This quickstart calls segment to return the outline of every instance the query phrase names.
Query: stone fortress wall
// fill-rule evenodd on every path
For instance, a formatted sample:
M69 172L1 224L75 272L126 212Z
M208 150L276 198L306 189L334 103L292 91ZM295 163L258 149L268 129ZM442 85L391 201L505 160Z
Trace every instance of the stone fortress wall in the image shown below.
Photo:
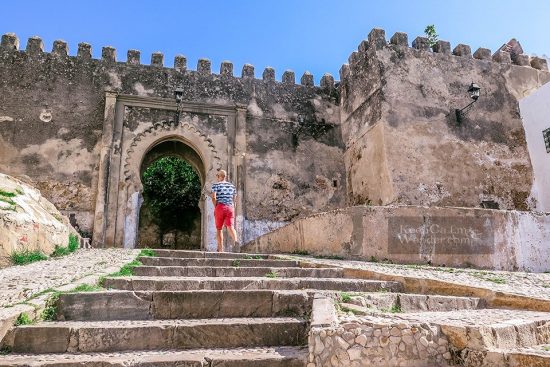
M160 142L172 139L188 144L204 183L212 182L214 169L227 168L239 191L237 227L247 242L296 218L349 205L497 206L501 209L529 210L537 206L532 191L534 179L518 102L550 80L546 60L525 55L479 49L473 55L468 45L459 45L452 51L448 42L440 41L430 50L425 38L417 37L409 48L407 34L397 33L387 42L384 31L375 28L341 69L339 83L326 73L317 87L307 71L296 85L294 72L286 71L278 82L273 68L265 68L260 79L256 79L253 65L244 65L240 77L234 76L232 63L222 62L219 74L212 73L211 61L199 59L196 72L188 69L185 57L176 55L173 68L165 67L162 53L152 53L150 65L142 65L140 51L128 50L127 62L117 62L116 49L104 46L101 59L92 59L90 44L80 43L76 56L69 56L67 43L56 40L50 53L44 51L42 39L30 37L25 51L19 50L19 41L14 34L4 34L0 48L0 172L26 178L65 213L73 214L77 223L107 245L134 245L136 222L139 215L139 176L145 156ZM482 95L461 125L456 121L454 111L470 102L466 90L472 81L482 86ZM176 87L183 88L183 101L178 122L173 92ZM203 222L203 232L212 226L211 222ZM206 200L202 212L210 211Z
M179 124L195 131L196 140L204 139L209 147L197 154L212 167L229 169L232 181L237 181L242 200L238 221L246 240L301 215L345 205L345 175L339 118L338 93L332 75L323 75L320 86L314 86L313 76L306 72L296 85L294 72L286 71L281 82L275 80L275 71L269 67L264 70L261 79L256 79L253 65L244 65L241 76L235 77L231 62L222 62L219 74L212 74L210 60L199 59L196 72L187 68L185 57L176 55L173 68L165 67L162 53L153 53L150 66L140 64L140 51L129 50L126 62L117 62L116 50L104 46L101 59L92 59L90 44L80 43L76 56L69 56L67 43L56 40L50 53L45 52L42 40L36 37L29 38L25 51L19 49L19 41L14 34L2 36L0 55L0 172L25 177L63 212L73 214L80 228L92 232L103 232L107 245L120 245L126 236L104 224L97 229L98 218L104 222L117 222L117 226L131 226L132 209L127 207L125 198L114 199L135 172L127 172L129 162L139 170L143 157L153 146L140 147L139 142L149 139L155 132L173 129L176 109L173 94L175 87L183 87L185 105L180 114ZM208 185L214 178L206 166L203 179ZM186 144L194 145L201 143L184 139ZM171 131L176 139L180 132ZM158 139L170 137L170 132ZM124 213L114 213L121 207ZM131 153L141 150L141 155Z
M418 37L409 45L407 33L396 33L387 42L384 30L374 29L349 58L349 63L341 67L341 119L343 138L346 144L345 158L348 175L347 190L351 204L386 205L390 204L440 206L478 207L489 203L501 209L531 210L536 207L536 195L532 195L533 174L518 102L550 80L546 59L520 54L513 54L500 50L492 55L490 49L480 48L472 54L470 46L459 43L452 51L449 42L440 41L431 49L426 38ZM461 123L457 121L455 111L471 102L467 90L472 81L481 86L481 96Z

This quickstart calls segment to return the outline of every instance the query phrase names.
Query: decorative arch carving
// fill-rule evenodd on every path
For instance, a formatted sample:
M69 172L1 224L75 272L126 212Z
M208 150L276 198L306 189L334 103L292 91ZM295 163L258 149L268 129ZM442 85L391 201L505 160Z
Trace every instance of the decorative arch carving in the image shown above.
M183 142L194 150L200 157L204 165L204 173L203 182L206 182L208 176L211 176L212 172L222 168L222 160L211 139L192 125L186 122L182 122L178 124L172 121L168 121L155 124L139 134L133 139L125 153L123 174L124 172L124 180L127 184L134 183L140 185L140 169L142 161L147 153L154 147L162 142L170 140L177 140Z

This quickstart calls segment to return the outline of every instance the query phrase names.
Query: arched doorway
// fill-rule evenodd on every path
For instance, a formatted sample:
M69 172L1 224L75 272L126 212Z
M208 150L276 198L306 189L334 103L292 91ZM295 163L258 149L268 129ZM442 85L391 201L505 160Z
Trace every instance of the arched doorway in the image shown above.
M160 141L145 154L140 169L140 175L143 188L143 200L139 216L137 247L188 249L200 249L202 237L201 226L201 189L204 185L205 168L199 155L189 146L178 140L171 139Z
M213 224L213 216L208 214L213 211L211 201L206 198L205 183L212 182L216 172L223 165L211 140L193 126L184 122L177 124L170 122L156 124L135 137L124 157L124 170L125 182L124 189L119 192L119 202L126 203L124 207L119 206L118 218L123 219L122 226L117 226L117 239L120 234L120 241L125 248L134 248L138 246L139 227L141 207L143 203L143 188L141 177L143 169L163 156L175 155L183 158L195 169L199 176L202 186L202 194L199 207L201 212L201 249L215 249L215 228ZM118 228L123 228L119 233Z

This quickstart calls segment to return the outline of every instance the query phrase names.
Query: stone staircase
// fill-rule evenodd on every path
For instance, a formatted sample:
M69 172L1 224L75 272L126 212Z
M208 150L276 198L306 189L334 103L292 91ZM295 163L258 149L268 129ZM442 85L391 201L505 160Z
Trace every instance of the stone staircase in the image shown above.
M327 268L300 268L297 261L275 259L269 256L224 253L220 254L189 251L155 250L157 257L141 257L142 266L136 267L132 277L109 277L104 280L105 291L61 294L57 303L57 321L15 327L4 339L4 346L10 349L11 353L0 357L0 366L84 366L88 367L121 366L225 366L257 367L266 366L306 366L308 356L307 341L314 290L352 291L356 292L401 291L401 284L394 282L351 279L344 279L341 269Z

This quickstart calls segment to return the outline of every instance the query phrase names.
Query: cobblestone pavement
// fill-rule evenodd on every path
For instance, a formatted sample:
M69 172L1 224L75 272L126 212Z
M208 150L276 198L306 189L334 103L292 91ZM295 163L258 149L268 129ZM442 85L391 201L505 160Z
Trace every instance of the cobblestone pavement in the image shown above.
M505 271L483 270L460 268L439 267L422 265L405 265L345 260L323 259L301 256L291 256L294 258L298 258L317 263L368 270L376 272L403 276L439 280L464 285L515 294L542 299L550 299L550 273L509 272Z
M108 273L116 271L123 265L133 260L140 250L114 249L80 249L73 254L21 266L12 266L0 270L0 307L8 306L25 300L45 290L63 285L72 282L89 275L100 273Z

